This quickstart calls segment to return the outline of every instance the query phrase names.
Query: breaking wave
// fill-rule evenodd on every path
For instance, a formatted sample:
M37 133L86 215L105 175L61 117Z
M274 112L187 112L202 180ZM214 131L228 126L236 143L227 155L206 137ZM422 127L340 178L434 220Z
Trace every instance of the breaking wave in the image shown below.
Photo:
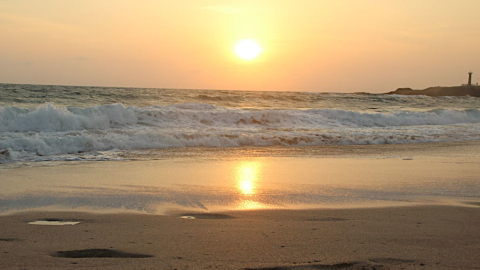
M135 107L118 104L103 105L86 108L57 106L47 103L34 108L0 107L0 163L16 160L30 160L43 156L75 154L94 151L148 149L175 147L194 147L198 146L217 147L286 145L367 144L401 143L470 140L480 139L480 111L476 109L459 110L449 109L437 109L426 111L412 111L368 112L333 109L254 109L228 108L202 103L192 103L163 106Z

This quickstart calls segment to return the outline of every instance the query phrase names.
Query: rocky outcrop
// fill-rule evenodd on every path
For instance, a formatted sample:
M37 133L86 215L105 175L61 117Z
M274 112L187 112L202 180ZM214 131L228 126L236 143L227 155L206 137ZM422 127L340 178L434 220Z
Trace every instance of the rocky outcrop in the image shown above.
M464 86L442 87L432 87L422 90L414 90L410 88L399 88L396 90L385 94L408 95L423 95L435 97L444 96L465 96L480 97L480 86L476 85L462 85Z

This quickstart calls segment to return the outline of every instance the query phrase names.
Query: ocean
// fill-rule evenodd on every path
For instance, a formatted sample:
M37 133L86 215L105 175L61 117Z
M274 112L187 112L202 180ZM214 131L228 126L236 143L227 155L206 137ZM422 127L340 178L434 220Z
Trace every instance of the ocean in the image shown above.
M121 88L0 84L0 215L19 211L40 210L102 212L129 211L154 214L169 214L172 210L195 211L218 211L260 209L286 209L362 207L422 204L453 204L474 207L480 198L480 155L480 99L471 97L440 97L331 93Z
M126 88L0 84L0 163L51 161L87 161L123 160L153 149L187 148L192 147L225 148L249 146L289 146L405 144L410 143L466 141L480 140L480 99L472 97L439 97L366 94L208 90ZM154 159L156 155L148 155Z

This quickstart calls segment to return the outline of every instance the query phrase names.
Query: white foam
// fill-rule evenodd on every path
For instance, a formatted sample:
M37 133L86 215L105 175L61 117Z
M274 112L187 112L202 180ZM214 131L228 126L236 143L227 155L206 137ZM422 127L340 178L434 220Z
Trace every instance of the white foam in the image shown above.
M58 107L48 103L33 109L27 109L15 107L0 107L0 132L11 131L33 131L37 132L60 131L70 131L88 129L103 129L115 126L122 125L135 124L137 120L133 107L126 107L121 104L105 105L88 108Z
M89 108L59 107L52 104L45 104L33 109L27 109L15 107L0 107L0 132L17 132L24 131L47 132L73 131L99 129L125 128L137 125L164 127L175 127L181 125L196 128L208 126L223 127L248 127L252 128L265 127L305 128L322 128L343 125L347 126L370 127L408 126L423 125L444 125L466 123L480 123L480 111L476 109L462 110L451 110L439 109L428 111L398 111L383 113L371 113L331 109L289 110L277 110L229 109L207 104L186 104L166 106L144 107L127 107L121 104L104 105Z
M377 113L331 109L287 110L259 109L236 109L220 107L208 104L197 103L165 106L135 107L118 104L98 106L87 108L61 107L50 104L45 104L33 109L27 109L15 107L0 107L0 163L16 160L53 160L53 156L68 160L79 158L68 155L99 151L145 149L154 149L172 147L195 147L200 146L217 147L285 145L372 144L473 140L480 140L480 111L476 109L463 110L439 109L427 111L392 111Z

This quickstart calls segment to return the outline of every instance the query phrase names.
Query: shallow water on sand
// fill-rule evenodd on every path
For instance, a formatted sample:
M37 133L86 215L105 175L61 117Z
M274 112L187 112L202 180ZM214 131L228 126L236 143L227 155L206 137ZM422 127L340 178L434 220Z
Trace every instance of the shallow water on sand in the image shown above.
M142 159L143 153L131 158L136 161L66 163L54 166L44 166L40 163L33 167L5 166L0 170L2 177L2 189L0 193L0 214L31 209L106 212L127 211L164 214L174 210L211 211L262 209L291 209L325 207L373 207L412 204L460 204L471 207L477 207L480 197L480 157L477 153L480 148L480 142L423 144L409 145L326 147L284 148L280 147L213 149L166 150L160 153L160 160Z

